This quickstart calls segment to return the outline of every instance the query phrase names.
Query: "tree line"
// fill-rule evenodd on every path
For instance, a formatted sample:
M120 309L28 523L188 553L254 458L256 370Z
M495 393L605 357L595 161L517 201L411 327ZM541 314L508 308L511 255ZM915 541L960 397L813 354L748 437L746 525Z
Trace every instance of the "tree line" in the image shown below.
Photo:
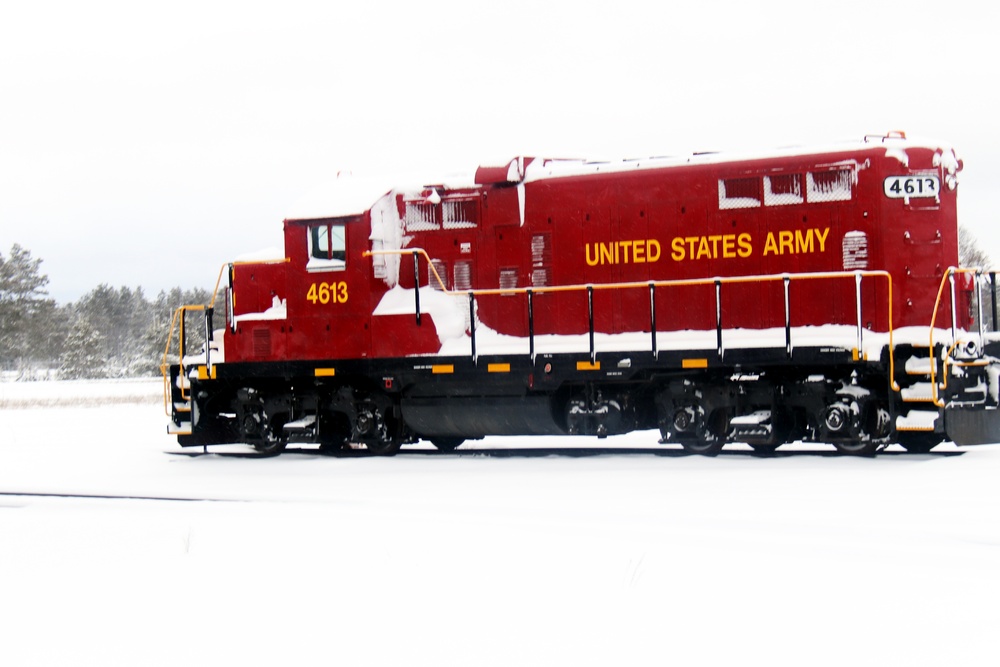
M114 287L100 284L75 302L60 305L46 295L47 276L41 272L41 259L33 258L30 251L15 243L6 257L0 252L0 371L13 374L19 379L51 378L54 370L61 379L120 378L151 376L159 374L173 313L178 307L188 304L208 304L212 292L199 288L187 290L177 287L160 293L153 299L148 298L141 287ZM959 257L961 266L992 267L992 261L971 233L960 227ZM199 327L194 327L188 349L198 349L204 338ZM985 325L992 327L991 312L984 308ZM991 298L983 289L983 304Z
M141 287L112 287L106 284L99 285L74 302L60 305L47 296L48 277L41 270L42 259L33 258L29 250L15 243L7 256L0 253L0 370L19 379L38 379L52 377L54 372L61 379L117 378L158 375L173 313L180 305L209 303L211 292L200 288L185 290L179 287L160 292L155 298L148 298Z

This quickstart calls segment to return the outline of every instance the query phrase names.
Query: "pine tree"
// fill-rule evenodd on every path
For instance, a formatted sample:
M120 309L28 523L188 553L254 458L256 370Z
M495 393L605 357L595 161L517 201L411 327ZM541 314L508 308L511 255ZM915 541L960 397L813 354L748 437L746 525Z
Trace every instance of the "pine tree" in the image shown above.
M54 301L47 299L44 288L48 282L48 277L40 272L41 259L33 259L30 252L15 243L12 247L7 259L0 254L0 368L10 368L39 359L38 342L47 338L50 332L51 318L56 310Z
M85 316L77 319L70 330L65 342L64 351L61 357L60 375L66 379L90 379L107 377L107 359L104 352L106 345L105 339L93 324Z

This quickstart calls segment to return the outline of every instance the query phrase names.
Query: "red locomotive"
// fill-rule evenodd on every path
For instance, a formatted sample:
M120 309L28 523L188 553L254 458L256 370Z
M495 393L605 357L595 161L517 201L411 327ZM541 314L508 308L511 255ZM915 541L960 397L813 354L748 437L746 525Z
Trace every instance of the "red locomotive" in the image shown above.
M248 442L263 452L279 452L289 441L317 443L326 451L360 443L373 453L390 454L420 437L449 450L470 439L509 434L615 434L658 427L663 440L702 454L715 454L728 442L744 442L764 451L792 441L828 442L844 453L870 455L889 442L922 452L947 439L967 444L998 440L996 379L989 336L982 331L981 273L957 267L956 177L962 166L952 149L915 143L899 133L821 150L784 150L761 156L729 157L713 154L605 162L521 158L468 175L409 187L375 188L339 178L333 198L319 213L284 220L284 258L226 265L225 318L212 306L180 308L180 361L166 375L172 429L182 446ZM191 309L205 310L208 343L200 356L186 356L183 322Z

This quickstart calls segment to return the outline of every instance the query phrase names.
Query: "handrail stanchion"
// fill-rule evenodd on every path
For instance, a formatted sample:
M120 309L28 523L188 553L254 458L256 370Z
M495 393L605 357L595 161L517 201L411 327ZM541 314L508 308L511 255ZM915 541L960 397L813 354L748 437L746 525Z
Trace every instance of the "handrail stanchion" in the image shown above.
M863 275L861 271L855 271L855 278L856 313L857 317L857 352L859 360L864 358L863 345L863 330L864 332L862 305L862 290L861 288Z
M714 279L716 303L716 327L717 349L719 359L722 360L724 353L723 345L722 322L721 289L721 279L716 278Z
M1000 331L998 327L997 287L996 278L996 272L992 271L989 273L991 282L991 292L992 314L992 322L993 332Z
M790 324L790 310L789 289L791 278L786 273L783 277L785 331L786 353L789 360L792 356L791 329Z
M985 346L984 343L984 325L983 320L982 297L981 270L977 269L974 275L974 283L976 295L977 317L979 341L978 358L983 358Z
M954 344L957 339L957 309L955 277L955 272L953 269L949 269L950 290L951 302L951 317L952 343Z
M589 342L591 363L596 363L596 358L595 337L594 318L593 297L594 289L593 285L587 285L588 307L589 331Z
M205 326L206 330L205 339L205 363L209 377L211 377L212 372L211 349L211 344L213 336L213 324L214 308L210 307L205 310Z
M469 306L470 326L471 354L474 365L477 365L476 334L475 311L475 296L474 292L470 290L468 293Z
M534 319L533 290L529 289L526 291L527 297L528 321L529 347L529 357L532 363L534 363L535 357L534 334Z
M419 293L420 284L419 275L419 252L415 250L411 253L414 261L414 291L415 299L416 323L419 327L421 324L420 296Z
M655 291L655 283L649 282L650 309L651 348L654 361L658 358L657 337L657 333Z

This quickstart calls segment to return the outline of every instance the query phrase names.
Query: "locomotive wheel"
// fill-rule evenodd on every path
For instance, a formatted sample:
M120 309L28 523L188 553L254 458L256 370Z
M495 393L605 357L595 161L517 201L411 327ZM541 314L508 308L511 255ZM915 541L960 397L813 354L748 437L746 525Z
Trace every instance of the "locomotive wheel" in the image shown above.
M867 457L874 457L877 452L879 447L879 443L875 441L869 440L867 441L843 441L834 443L837 452L843 455Z
M270 420L269 424L260 435L260 437L252 441L252 445L257 452L266 455L278 455L285 449L288 443L288 439L282 430L287 419L282 415L278 415Z
M278 437L268 434L264 440L253 443L254 449L258 452L265 455L276 455L281 453L287 446L287 439Z
M372 441L366 441L365 444L367 449L371 454L379 456L392 456L400 451L402 444L402 438L390 438L386 440Z
M721 439L714 441L704 441L700 440L694 441L682 441L681 444L684 450L689 453L705 456L715 456L719 454L724 447L725 441Z
M360 436L358 440L365 445L370 454L381 456L392 456L399 452L403 442L401 424L386 413L390 411L389 405L380 405L381 401L365 401L358 405L358 412L356 420L356 429Z
M429 440L438 450L449 452L453 451L463 444L465 440L459 437L436 437Z
M721 452L726 442L726 433L728 426L728 419L725 411L720 409L713 412L699 428L695 439L684 439L680 441L685 452L706 456L716 456Z

